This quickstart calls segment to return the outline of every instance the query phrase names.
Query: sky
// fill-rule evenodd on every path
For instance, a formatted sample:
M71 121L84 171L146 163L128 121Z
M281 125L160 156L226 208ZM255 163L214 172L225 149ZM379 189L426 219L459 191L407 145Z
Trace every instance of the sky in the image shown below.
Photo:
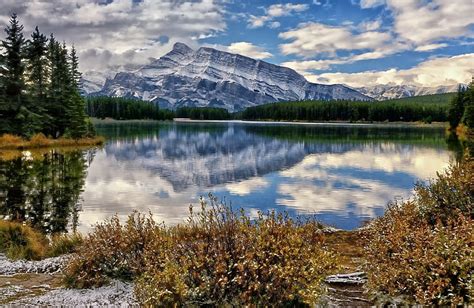
M341 83L355 87L383 84L430 86L448 85L470 82L474 72L474 0L310 0L286 1L252 0L51 0L0 0L0 26L5 27L11 13L16 12L24 26L28 37L36 25L45 34L54 33L57 38L75 46L79 53L82 71L106 71L113 67L128 65L144 65L170 51L174 43L182 42L193 48L208 46L289 67L304 75L309 81L321 83Z

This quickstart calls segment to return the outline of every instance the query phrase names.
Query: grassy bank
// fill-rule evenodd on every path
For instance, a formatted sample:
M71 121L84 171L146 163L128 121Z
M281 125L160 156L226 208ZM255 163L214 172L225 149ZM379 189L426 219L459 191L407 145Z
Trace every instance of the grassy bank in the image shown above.
M77 139L65 138L62 137L57 139L49 138L42 134L37 134L28 139L18 136L9 134L5 134L0 137L0 150L11 150L18 149L16 150L31 149L39 148L56 147L73 147L96 146L101 145L105 142L104 138L100 136L88 138L81 138Z

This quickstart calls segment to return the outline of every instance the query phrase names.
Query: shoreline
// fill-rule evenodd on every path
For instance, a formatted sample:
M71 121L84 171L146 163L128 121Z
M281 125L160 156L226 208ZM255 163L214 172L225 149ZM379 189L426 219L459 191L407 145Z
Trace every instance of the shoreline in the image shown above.
M445 122L434 122L430 124L418 122L358 122L336 121L313 122L299 121L291 121L253 120L198 120L187 118L174 118L172 122L181 123L227 123L250 124L259 124L282 125L293 125L316 126L331 126L376 127L438 127L442 128L446 127L447 123Z
M62 148L85 147L90 147L103 145L105 142L105 138L101 136L98 136L90 138L84 138L76 139L64 138L54 139L46 137L41 134L36 135L29 139L29 140L19 136L13 135L5 134L0 137L0 151L19 151L35 149L50 148Z

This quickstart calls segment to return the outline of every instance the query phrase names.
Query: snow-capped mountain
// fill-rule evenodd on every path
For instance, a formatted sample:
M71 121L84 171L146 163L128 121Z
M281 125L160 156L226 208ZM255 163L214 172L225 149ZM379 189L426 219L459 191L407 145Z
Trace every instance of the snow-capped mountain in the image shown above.
M443 86L433 87L420 87L412 85L375 85L377 86L354 88L359 92L374 99L379 100L395 99L400 98L416 96L436 94L455 92L458 90L458 85Z
M207 106L222 107L232 111L241 110L247 107L271 102L280 101L312 99L320 99L324 100L335 99L372 100L355 90L342 85L327 85L310 83L301 75L291 69L271 64L260 60L256 60L243 56L205 47L194 50L182 43L176 43L171 51L162 57L136 70L117 72L113 78L107 78L100 90L94 91L98 88L98 78L88 80L88 74L84 76L85 83L84 91L94 95L102 95L126 97L133 97L156 102L162 107L169 108L175 108L185 106L194 106L203 107Z

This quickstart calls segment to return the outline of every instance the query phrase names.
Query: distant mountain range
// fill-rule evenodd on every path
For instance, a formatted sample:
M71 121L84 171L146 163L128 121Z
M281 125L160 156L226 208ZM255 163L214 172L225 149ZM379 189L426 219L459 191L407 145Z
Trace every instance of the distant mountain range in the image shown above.
M113 67L105 72L90 71L85 73L82 80L82 92L86 95L101 95L134 98L156 102L160 107L173 109L186 106L197 107L222 107L234 112L248 107L278 101L315 100L345 99L352 100L379 100L440 93L453 92L457 91L457 86L430 88L412 86L380 85L372 87L354 88L339 84L329 85L312 83L292 69L207 47L194 50L182 43L176 43L171 51L162 57L154 60L149 64L139 67L135 66Z
M194 50L182 43L176 43L171 51L162 57L138 69L103 73L90 72L85 74L83 78L83 92L92 95L103 95L136 98L157 102L164 108L176 108L186 106L204 107L208 106L225 108L231 111L241 110L247 107L273 102L280 101L314 99L322 100L337 99L371 100L371 98L362 94L355 90L340 84L332 85L317 84L308 82L303 76L291 69L275 65L259 60L206 47Z
M411 85L376 85L376 86L357 88L354 89L357 91L376 100L382 100L402 98L416 96L438 94L446 93L457 92L458 88L458 85L445 86L431 87L419 87Z

